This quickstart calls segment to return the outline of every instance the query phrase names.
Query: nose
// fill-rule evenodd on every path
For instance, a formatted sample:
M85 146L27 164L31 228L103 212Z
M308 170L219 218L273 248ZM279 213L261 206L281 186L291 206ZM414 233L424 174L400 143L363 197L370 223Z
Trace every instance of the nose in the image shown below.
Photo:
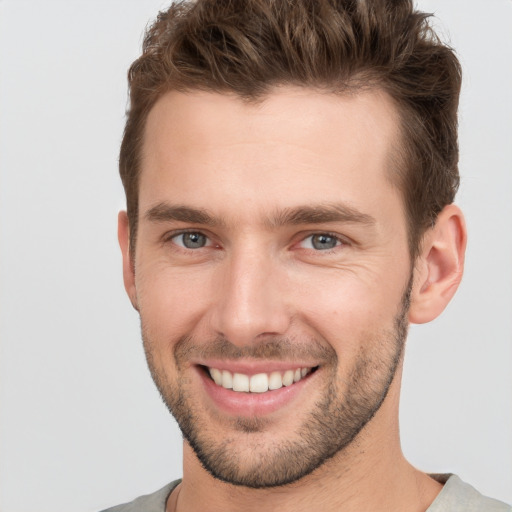
M247 346L255 343L264 336L271 335L284 335L288 329L290 322L290 312L287 306L285 276L277 259L268 253L247 248L233 253L224 262L216 303L213 308L212 322L216 333L237 346Z

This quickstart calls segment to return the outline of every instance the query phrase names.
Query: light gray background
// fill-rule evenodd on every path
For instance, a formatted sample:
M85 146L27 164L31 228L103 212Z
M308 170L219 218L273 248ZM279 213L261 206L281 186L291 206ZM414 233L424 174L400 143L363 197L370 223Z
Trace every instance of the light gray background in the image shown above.
M126 70L139 51L143 27L167 3L156 0L45 0L0 0L0 342L0 512L91 512L150 491L181 475L181 442L178 429L160 401L146 368L139 336L138 319L125 296L121 276L121 261L116 240L116 213L125 203L116 168L126 100ZM462 187L457 201L466 211L469 233L466 274L458 295L440 319L430 325L413 327L408 345L401 412L403 449L412 462L428 472L454 471L485 493L512 503L512 86L512 2L508 0L423 0L419 6L438 15L443 34L456 46L465 71L460 130Z

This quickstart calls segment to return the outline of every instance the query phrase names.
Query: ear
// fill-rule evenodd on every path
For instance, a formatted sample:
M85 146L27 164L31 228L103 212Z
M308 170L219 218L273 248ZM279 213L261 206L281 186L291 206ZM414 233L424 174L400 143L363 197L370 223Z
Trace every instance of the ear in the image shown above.
M135 268L130 249L130 231L128 217L126 211L120 211L118 215L118 239L122 255L123 267L123 277L125 289L134 308L138 311L137 300L137 296L135 282Z
M456 205L450 204L441 211L433 228L429 229L423 238L420 251L415 264L413 287L411 295L411 305L409 311L409 322L419 324L428 322L439 316L445 308L455 293L461 281L463 273L467 234L464 217L460 209Z

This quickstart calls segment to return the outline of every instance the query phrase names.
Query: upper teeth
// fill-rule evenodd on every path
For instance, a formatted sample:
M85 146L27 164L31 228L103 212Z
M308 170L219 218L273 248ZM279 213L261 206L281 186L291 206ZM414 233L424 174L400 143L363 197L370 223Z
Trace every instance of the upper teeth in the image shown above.
M250 376L242 373L232 373L227 370L221 370L214 368L209 368L209 373L216 384L227 389L233 389L233 391L242 392L262 393L271 390L275 390L284 386L288 386L299 381L311 371L311 368L298 368L294 370L287 370L283 372L275 371L269 374L265 373L261 373Z

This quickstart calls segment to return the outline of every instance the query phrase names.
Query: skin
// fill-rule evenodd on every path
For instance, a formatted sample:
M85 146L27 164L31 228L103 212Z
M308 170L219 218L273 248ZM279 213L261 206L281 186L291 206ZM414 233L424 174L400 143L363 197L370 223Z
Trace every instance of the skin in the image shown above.
M401 453L398 429L398 413L401 358L394 374L391 361L397 353L396 322L402 311L406 322L427 322L440 314L456 290L462 273L466 236L462 214L454 204L443 209L435 226L425 234L417 261L410 260L403 200L391 178L392 149L399 143L398 118L391 100L379 90L348 96L337 96L306 89L285 87L273 91L259 105L248 104L233 96L202 92L166 93L153 108L147 120L140 182L138 235L134 259L129 250L129 227L125 212L119 215L119 238L123 255L125 284L130 300L141 316L146 354L155 380L168 404L176 399L174 390L180 389L208 446L222 446L226 439L240 474L248 474L266 464L287 442L301 442L300 432L331 387L341 403L354 387L351 377L360 360L370 361L373 371L366 373L362 383L366 393L383 388L383 403L350 443L308 475L286 486L255 489L220 481L206 471L188 442L184 442L183 482L168 504L168 510L250 510L265 507L282 511L315 509L321 504L323 510L426 510L440 490L440 484L410 466ZM319 368L297 393L269 414L242 407L239 414L225 411L206 390L199 366L224 359L216 344L218 339L226 340L230 348L222 363L263 366L276 361ZM206 246L193 249L183 247L182 229L207 236ZM312 245L312 235L328 234L338 242L330 250L319 250ZM272 357L265 347L284 339L290 348ZM404 312L404 297L411 283L410 308ZM190 211L207 212L210 218L190 217ZM388 389L382 385L390 370L394 376ZM337 215L326 216L326 209L338 205Z

